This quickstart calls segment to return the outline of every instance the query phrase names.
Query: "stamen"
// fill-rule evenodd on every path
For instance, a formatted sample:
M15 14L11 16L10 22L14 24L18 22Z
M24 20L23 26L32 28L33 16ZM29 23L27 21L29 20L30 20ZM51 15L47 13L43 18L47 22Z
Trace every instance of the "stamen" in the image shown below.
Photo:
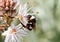
M16 31L15 28L14 30L13 28L10 32L10 34L14 33L15 35Z

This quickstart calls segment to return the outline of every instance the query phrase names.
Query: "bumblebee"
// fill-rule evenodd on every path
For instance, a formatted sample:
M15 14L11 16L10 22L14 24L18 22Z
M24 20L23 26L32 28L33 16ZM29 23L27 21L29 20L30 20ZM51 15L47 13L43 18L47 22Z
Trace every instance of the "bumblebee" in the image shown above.
M36 18L35 17L31 15L27 15L26 18L27 18L27 22L26 27L21 21L22 26L26 28L31 31L32 29L35 30L36 30Z

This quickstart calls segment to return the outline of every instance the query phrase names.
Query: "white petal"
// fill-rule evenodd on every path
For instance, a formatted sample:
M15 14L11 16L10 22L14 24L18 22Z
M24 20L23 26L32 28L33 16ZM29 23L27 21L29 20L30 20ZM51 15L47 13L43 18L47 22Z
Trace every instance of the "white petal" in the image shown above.
M6 42L11 42L11 35L7 35L5 41Z
M22 40L22 36L18 33L16 35L18 39Z
M24 34L19 32L16 34L20 35L20 38L24 37L28 34Z
M25 16L27 13L27 3L25 3L23 7L22 5L22 8L20 12Z
M17 35L18 34L22 36L26 36L27 34L27 32L21 29L17 31Z
M20 3L17 3L14 8L14 10L18 8L19 4Z
M14 0L12 1L16 2L16 4L14 8L14 9L18 9L18 8L22 1L20 0Z
M21 10L22 6L20 4L19 9L18 15L21 14Z
M22 28L22 24L18 24L16 27L16 29L18 29Z
M14 35L14 38L16 42L20 42L19 41L16 35Z
M12 34L12 37L11 42L16 42L16 37L15 39L14 34Z

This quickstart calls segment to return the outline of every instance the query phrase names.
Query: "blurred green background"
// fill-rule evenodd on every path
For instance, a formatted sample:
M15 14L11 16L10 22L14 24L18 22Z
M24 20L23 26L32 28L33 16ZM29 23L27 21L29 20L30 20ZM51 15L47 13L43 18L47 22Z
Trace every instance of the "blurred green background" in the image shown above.
M60 0L21 0L24 2L22 3L28 2L29 7L32 7L31 12L30 10L31 14L32 14L36 16L36 19L37 21L36 24L37 22L36 26L37 24L36 32L32 30L32 31L29 32L28 36L24 37L22 41L23 42L60 42ZM0 37L0 42L4 42L3 39L3 37Z

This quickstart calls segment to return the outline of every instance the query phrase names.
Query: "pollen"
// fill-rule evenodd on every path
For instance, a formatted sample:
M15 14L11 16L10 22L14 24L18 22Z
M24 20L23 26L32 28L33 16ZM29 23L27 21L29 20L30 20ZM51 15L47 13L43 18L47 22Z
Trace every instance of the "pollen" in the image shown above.
M10 29L10 34L14 33L15 35L16 31L17 30L13 29L11 31Z
M19 15L19 19L22 20L23 18L23 16L21 15Z

